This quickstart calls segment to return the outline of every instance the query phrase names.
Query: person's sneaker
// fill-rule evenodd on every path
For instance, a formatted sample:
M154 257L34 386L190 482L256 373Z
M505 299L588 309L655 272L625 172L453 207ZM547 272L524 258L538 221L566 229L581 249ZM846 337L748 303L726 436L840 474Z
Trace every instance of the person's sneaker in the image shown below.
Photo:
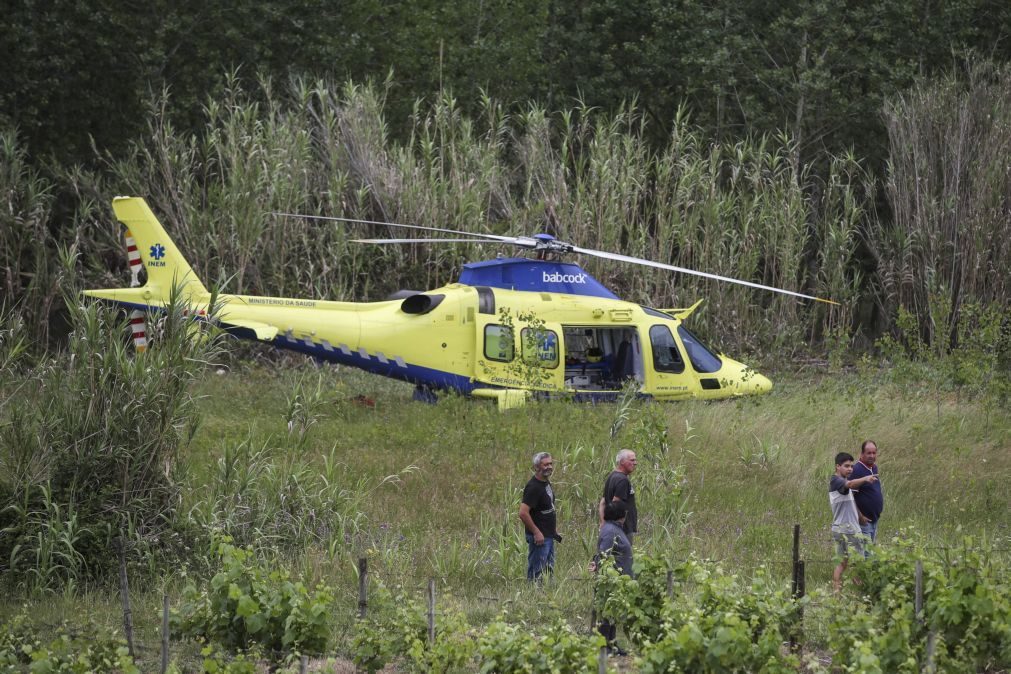
M608 654L612 656L619 657L624 657L628 655L627 651L616 645L608 647Z

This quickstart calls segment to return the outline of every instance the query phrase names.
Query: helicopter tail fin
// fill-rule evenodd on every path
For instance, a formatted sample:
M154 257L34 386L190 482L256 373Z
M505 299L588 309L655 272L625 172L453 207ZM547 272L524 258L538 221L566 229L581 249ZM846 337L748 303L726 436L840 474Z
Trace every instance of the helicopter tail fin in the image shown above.
M127 289L86 290L85 295L118 302L138 308L145 306L164 306L175 289L191 304L199 304L208 301L209 293L143 199L134 197L116 197L113 201L113 208L117 217L127 228L127 245L133 286L138 286L140 269L144 269L148 277L144 286Z

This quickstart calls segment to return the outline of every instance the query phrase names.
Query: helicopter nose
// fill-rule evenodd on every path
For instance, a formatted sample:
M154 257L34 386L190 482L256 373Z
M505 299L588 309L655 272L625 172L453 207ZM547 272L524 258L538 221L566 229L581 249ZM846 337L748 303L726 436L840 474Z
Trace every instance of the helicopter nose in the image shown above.
M771 380L763 375L756 373L752 376L750 383L752 386L755 393L767 393L771 391L773 387Z

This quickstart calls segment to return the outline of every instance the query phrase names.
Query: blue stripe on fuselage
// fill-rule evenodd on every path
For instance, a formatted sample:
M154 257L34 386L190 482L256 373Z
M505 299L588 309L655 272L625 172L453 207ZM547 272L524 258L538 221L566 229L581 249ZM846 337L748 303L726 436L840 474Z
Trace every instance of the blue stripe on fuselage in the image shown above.
M302 339L293 341L286 336L280 334L269 343L276 347L301 352L321 360L351 366L375 374L441 389L453 389L466 394L474 389L475 385L469 377L412 364L405 361L406 367L398 365L391 356L387 356L387 362L383 363L371 352L367 358L363 357L357 349L351 349L347 355L336 345L330 350L315 342L310 346Z

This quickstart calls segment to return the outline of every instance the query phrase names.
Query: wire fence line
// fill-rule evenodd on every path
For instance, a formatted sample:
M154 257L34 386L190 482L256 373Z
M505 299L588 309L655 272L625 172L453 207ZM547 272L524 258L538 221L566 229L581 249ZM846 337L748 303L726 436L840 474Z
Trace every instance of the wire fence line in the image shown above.
M790 596L795 600L806 599L798 605L798 631L790 637L790 647L795 648L797 635L803 635L804 607L819 608L827 604L806 598L807 567L836 566L842 558L821 558L805 559L800 556L803 540L799 525L794 525L792 559L776 559L735 556L720 558L694 556L667 560L667 595L673 598L675 590L690 590L698 584L691 579L673 578L674 569L679 565L692 560L760 567L790 569ZM420 585L415 581L408 583L398 582L388 569L370 568L368 557L361 557L356 568L359 579L357 617L364 620L368 615L370 587L372 581L427 596L427 616L430 639L435 640L436 618L459 615L458 611L438 607L437 596L459 597L461 575L434 574L427 576L427 583ZM138 652L152 653L161 648L162 674L167 670L169 650L169 595L164 595L160 646L135 641L132 636L129 589L125 573L125 554L121 548L121 594L128 645L131 656ZM471 574L463 580L494 580L525 588L534 586L550 588L568 583L592 589L597 577L589 573L585 575L574 565L565 576L550 574L533 583L525 576L519 577L497 574ZM943 546L932 545L919 548L926 551L983 552L1011 553L1011 547ZM463 599L494 603L507 603L521 599L516 592L505 596L493 596L479 590L477 594L466 594ZM923 605L922 575L922 563L918 560L915 579L917 607ZM595 630L597 619L593 593L589 593L589 630ZM345 596L353 600L355 592L349 591ZM306 661L303 656L301 671L306 671Z
M786 572L791 572L795 564L794 560L736 556L732 557L698 557L694 560L719 564L731 564L752 569L765 568L782 569ZM425 574L425 578L435 580L443 586L459 585L468 581L492 581L507 583L526 583L530 580L525 576L510 576L497 573L470 573L463 572L451 575L437 574ZM377 570L369 569L368 574L370 578L385 585L406 588L412 587L403 582L403 577L387 573L386 570ZM555 584L564 583L594 583L595 579L592 574L579 572L578 575L570 572L564 575L550 573L550 582ZM1011 548L971 548L948 546L926 546L920 549L928 551L1011 553ZM842 557L824 557L818 558L802 557L807 567L834 567L840 563ZM673 569L680 564L689 561L694 558L686 558L672 561L668 568ZM424 590L426 586L422 583L412 586L418 590ZM571 571L582 567L571 567Z

